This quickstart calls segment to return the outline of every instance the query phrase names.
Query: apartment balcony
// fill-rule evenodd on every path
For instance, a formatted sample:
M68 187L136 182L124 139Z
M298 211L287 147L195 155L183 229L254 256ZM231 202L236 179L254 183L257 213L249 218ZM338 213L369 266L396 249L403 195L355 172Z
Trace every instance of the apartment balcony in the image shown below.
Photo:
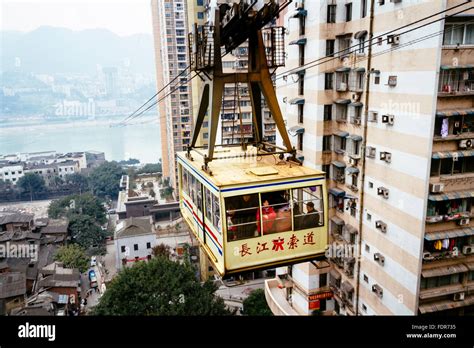
M293 315L301 315L291 306L286 297L286 289L280 288L280 283L278 279L270 279L265 281L265 296L267 303L271 310L274 315L282 315L286 316Z
M459 308L469 306L474 304L474 295L468 295L463 297L463 300L454 300L454 294L453 299L449 300L432 301L428 303L424 303L419 305L419 310L421 314L431 314L437 312L449 310L453 310Z
M442 65L441 68L439 80L438 97L458 97L474 95L474 67L472 64L462 65Z

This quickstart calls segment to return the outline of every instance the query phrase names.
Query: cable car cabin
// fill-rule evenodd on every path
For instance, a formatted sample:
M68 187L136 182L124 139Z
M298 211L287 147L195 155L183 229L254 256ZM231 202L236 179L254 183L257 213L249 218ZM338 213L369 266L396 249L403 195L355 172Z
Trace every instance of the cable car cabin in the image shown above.
M240 148L217 147L215 153L218 158L211 162L212 176L202 170L203 157L194 150L190 152L192 160L188 159L185 152L178 153L180 210L185 220L207 254L217 272L222 276L258 269L266 269L310 260L322 256L326 247L328 238L327 197L324 173L293 163L279 160L277 156L257 156L256 148L249 146L244 157L228 158L244 154Z

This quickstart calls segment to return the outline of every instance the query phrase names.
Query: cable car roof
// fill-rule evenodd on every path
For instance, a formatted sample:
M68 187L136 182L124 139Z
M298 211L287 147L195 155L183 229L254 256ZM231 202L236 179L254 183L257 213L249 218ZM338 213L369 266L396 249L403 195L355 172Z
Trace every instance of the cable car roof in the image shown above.
M303 178L319 176L324 178L324 172L285 161L281 161L277 155L271 156L257 156L256 148L252 146L248 146L247 151L243 151L240 147L217 147L215 152L216 160L211 163L210 168L212 172L212 176L201 169L204 163L203 156L195 150L190 151L194 161L190 161L186 156L186 152L181 152L177 154L179 160L187 165L193 171L203 177L210 183L217 187L221 188L231 186L241 185L245 186L254 184L258 182L265 182L289 180L293 181L298 178Z

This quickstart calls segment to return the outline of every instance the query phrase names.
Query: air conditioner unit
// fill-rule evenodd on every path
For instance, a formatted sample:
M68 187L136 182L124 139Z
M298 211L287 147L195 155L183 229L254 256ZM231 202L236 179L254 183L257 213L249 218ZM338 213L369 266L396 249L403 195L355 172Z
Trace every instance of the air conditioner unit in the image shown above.
M382 160L388 163L391 163L391 153L387 152L380 152L380 160Z
M384 265L385 257L379 253L375 253L374 256L374 261L375 261L381 264L382 265Z
M384 187L379 187L377 190L377 194L382 196L387 199L389 196L389 189L388 189Z
M357 160L353 158L350 158L349 160L349 164L352 166L356 166L357 164Z
M473 147L473 139L464 139L459 141L459 148L462 149L469 149Z
M376 156L376 149L375 147L367 146L366 149L366 156L369 158L375 158Z
M467 246L463 246L462 252L464 252L462 253L466 255L473 254L474 254L474 245L465 245Z
M463 292L459 293L457 293L453 295L453 300L456 301L461 301L465 299L465 293Z
M387 230L387 224L380 220L377 220L375 223L376 228L379 229L380 229L380 231L385 233Z
M443 192L444 188L444 184L440 183L435 183L437 184L430 184L430 192L433 193L438 193Z
M464 219L460 219L458 222L459 227L460 226L469 225L470 221L470 219L468 218L462 218Z
M383 115L382 118L382 123L385 123L389 125L393 125L394 123L394 115Z
M372 287L372 291L380 298L384 297L383 296L383 290L379 285L375 284Z
M378 112L371 111L370 113L369 111L369 122L377 122L378 114Z
M400 36L398 35L388 35L387 38L387 42L388 44L397 45L400 43Z

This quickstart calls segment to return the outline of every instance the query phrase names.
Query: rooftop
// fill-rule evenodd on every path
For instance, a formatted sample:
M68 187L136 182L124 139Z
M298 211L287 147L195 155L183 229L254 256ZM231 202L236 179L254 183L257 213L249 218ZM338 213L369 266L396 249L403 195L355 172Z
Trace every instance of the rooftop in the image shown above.
M28 223L34 220L34 215L32 214L28 214L12 212L0 212L0 225L2 225L12 223Z
M118 225L117 226L116 234L115 238L123 238L137 236L142 235L155 234L152 225L150 221L150 217L141 217L137 218L132 217L125 220Z
M68 231L69 222L67 220L61 219L50 219L47 226L42 228L41 231L42 234L56 234L56 233L60 234L67 233Z
M213 175L203 172L201 168L204 164L202 155L195 150L190 152L194 160L191 161L186 158L186 152L181 152L177 154L179 162L183 162L207 181L218 187L224 187L234 185L247 185L250 183L254 184L258 182L271 182L275 181L309 177L320 176L324 178L324 173L307 167L285 161L280 161L277 155L261 156L257 156L257 148L250 146L245 152L238 147L216 147L214 157L219 158L209 163L209 167Z
M22 295L26 293L26 281L25 274L20 272L11 272L7 273L0 273L0 299L3 299Z

